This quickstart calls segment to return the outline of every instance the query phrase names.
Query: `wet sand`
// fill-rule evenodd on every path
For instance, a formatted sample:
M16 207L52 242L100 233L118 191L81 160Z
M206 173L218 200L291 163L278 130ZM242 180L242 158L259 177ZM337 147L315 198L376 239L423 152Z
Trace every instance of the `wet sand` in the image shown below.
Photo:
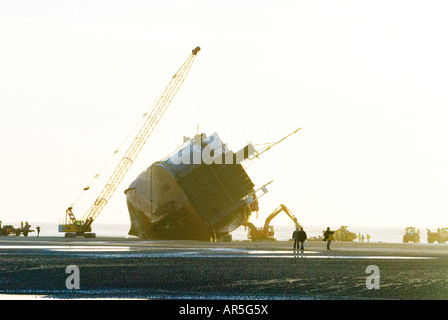
M331 251L326 250L325 242L308 242L304 253L292 253L292 242L237 242L213 243L189 241L148 241L131 238L68 239L57 237L1 237L0 242L0 299L10 297L32 297L68 299L75 298L166 299L266 299L270 300L309 299L315 300L400 299L405 300L448 299L448 245L428 244L348 243L333 242ZM65 271L70 264L79 267L80 289L70 289L66 288L66 280L71 274ZM367 268L372 265L378 267L379 279L373 280ZM366 281L370 284L378 284L379 288L369 289Z

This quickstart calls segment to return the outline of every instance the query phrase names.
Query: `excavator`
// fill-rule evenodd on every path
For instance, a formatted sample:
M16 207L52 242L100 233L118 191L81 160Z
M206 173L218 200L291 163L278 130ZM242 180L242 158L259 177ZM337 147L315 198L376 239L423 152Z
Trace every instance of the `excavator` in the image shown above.
M252 223L248 221L242 225L249 228L248 234L248 238L253 241L277 241L274 237L274 227L270 226L270 222L282 211L286 213L291 219L294 223L296 228L302 228L297 219L285 205L281 204L267 217L263 228L258 228Z
M65 237L70 237L83 236L86 238L95 238L96 234L91 232L92 230L91 225L106 205L123 179L125 175L141 150L170 104L186 78L191 67L201 47L196 47L172 78L168 85L150 113L148 112L143 115L145 120L133 141L99 195L90 208L81 219L77 219L73 212L73 206L80 197L70 206L66 209L66 213L64 222L58 226L58 232L65 232ZM89 190L90 186L83 188L83 192ZM97 173L94 178L99 177ZM119 150L117 149L114 154Z

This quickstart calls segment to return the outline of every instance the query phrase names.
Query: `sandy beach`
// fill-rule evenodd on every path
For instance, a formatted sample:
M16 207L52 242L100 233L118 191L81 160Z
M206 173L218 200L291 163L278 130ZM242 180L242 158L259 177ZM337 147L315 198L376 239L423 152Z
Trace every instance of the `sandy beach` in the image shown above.
M343 243L334 242L330 251L326 250L325 242L308 242L304 252L292 253L292 242L287 241L265 242L237 242L213 243L189 241L150 241L128 238L67 239L59 237L1 237L0 242L0 299L9 297L24 298L88 299L99 298L142 299L239 299L294 300L298 299L325 300L381 299L418 300L448 299L448 245L433 244ZM67 278L72 276L67 266L76 266L79 271L79 288L69 289L66 284ZM372 265L378 272L373 272Z

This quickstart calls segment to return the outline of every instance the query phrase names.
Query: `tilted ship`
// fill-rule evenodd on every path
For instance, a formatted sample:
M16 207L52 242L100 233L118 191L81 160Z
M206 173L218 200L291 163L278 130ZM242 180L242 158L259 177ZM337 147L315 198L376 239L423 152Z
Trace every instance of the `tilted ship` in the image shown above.
M243 225L247 225L251 212L258 211L258 191L266 192L265 185L254 191L254 184L240 163L255 153L257 157L261 154L250 144L236 153L230 151L215 132L208 137L204 134L197 134L193 139L189 139L174 153L162 160L154 163L137 177L125 191L131 223L129 234L146 239L184 239L209 241L214 240L228 240L231 232ZM59 232L64 232L66 237L83 236L87 238L96 236L92 231L91 225L107 204L168 107L186 78L200 47L196 47L175 74L151 111L143 114L143 124L97 198L80 220L75 215L72 209L84 193L90 189L90 185L100 176L98 172L72 204L66 209L65 219L58 227ZM263 152L284 139L265 147ZM115 149L114 155L119 151Z
M205 134L197 134L193 139L189 139L176 151L167 157L152 164L135 179L125 191L131 224L129 234L145 239L199 240L206 241L225 239L229 237L231 232L247 222L252 212L258 210L258 203L253 183L241 163L256 151L251 144L235 153L229 150L216 133L207 137Z

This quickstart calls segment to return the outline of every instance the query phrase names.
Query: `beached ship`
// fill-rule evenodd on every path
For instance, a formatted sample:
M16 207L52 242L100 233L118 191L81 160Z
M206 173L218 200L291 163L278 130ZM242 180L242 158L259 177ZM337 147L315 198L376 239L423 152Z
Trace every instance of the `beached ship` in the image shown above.
M185 139L184 144L176 151L167 157L152 164L135 179L125 191L131 224L129 234L145 239L201 240L208 241L228 239L231 232L247 222L252 212L258 210L258 204L254 185L241 163L256 151L250 143L244 148L235 153L229 149L215 132L209 136L198 134L192 139Z

